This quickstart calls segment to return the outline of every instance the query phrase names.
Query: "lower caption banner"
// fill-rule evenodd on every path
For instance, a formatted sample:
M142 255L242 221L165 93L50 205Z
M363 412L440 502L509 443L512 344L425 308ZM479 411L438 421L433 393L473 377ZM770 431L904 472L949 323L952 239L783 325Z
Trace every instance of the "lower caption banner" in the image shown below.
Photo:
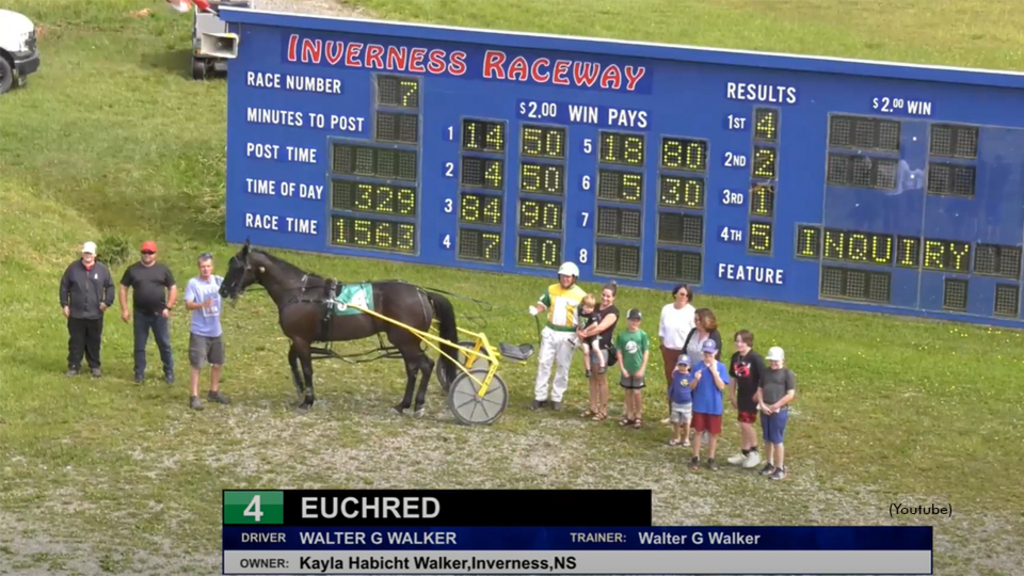
M426 505L420 492L417 500L393 501L373 490L374 495L345 496L299 502L289 513L287 491L225 494L223 537L223 574L257 574L400 575L501 574L660 575L693 574L787 574L791 575L860 574L871 575L932 574L933 529L929 526L834 526L666 527L650 526L649 507L639 514L648 517L620 527L601 523L576 526L563 514L554 514L543 506L524 516L516 499L525 496L517 490L512 502L502 502L500 491L485 491L487 501L477 501L471 510L456 505L461 498L449 496ZM424 523L431 516L463 519L491 515L495 525ZM614 518L615 500L598 499ZM535 516L536 524L523 526L524 517ZM391 512L401 512L403 517L385 518L390 505ZM518 512L500 513L507 504ZM589 509L599 508L589 499ZM448 516L441 513L448 503ZM333 518L336 525L324 524Z
M226 526L224 530L223 574L533 574L634 575L709 574L932 574L932 527L625 527L621 528L565 527L335 528L256 527Z

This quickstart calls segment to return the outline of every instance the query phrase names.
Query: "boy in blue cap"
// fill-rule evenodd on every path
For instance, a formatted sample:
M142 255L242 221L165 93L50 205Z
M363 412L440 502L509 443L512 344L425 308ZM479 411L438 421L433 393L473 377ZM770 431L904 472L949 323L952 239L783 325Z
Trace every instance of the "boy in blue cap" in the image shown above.
M696 385L693 389L693 427L696 433L693 445L693 455L691 461L691 469L695 471L700 467L701 434L706 431L709 435L708 469L719 470L715 460L715 453L718 437L721 433L722 416L724 411L723 402L723 393L729 380L728 368L715 358L717 346L713 340L709 339L702 346L703 361L694 368L694 381Z
M675 368L672 373L672 380L669 385L668 396L670 408L670 420L673 426L674 435L668 444L672 446L677 446L681 444L685 447L690 446L689 434L690 424L692 417L692 398L691 389L696 386L691 371L691 361L688 355L683 354L678 357Z

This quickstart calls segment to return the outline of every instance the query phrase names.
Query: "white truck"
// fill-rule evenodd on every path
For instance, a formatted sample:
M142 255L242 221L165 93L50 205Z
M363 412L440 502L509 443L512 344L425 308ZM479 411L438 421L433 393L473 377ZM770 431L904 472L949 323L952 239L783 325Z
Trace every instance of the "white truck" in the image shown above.
M22 14L8 10L0 9L0 95L8 92L12 87L25 85L28 76L38 70L40 63L40 59L36 43L36 32L33 22L27 17Z

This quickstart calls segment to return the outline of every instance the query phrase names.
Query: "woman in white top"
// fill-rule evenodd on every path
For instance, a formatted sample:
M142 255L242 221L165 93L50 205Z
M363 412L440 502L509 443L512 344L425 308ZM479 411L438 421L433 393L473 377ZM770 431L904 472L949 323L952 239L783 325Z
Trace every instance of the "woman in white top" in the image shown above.
M674 301L664 306L661 312L659 334L667 392L672 380L672 373L681 354L687 336L695 326L695 309L691 303L693 295L689 287L685 284L678 284L673 291ZM666 394L667 409L671 411L671 404ZM661 423L669 423L670 419L666 417Z

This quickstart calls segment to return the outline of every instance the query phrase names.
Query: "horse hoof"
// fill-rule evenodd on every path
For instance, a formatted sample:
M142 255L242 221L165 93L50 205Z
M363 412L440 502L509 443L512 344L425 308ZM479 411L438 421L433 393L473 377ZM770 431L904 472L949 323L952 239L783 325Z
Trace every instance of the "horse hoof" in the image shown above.
M389 411L391 414L401 416L403 413L403 409L400 407L394 406L396 407L391 407Z
M422 418L426 413L425 408L419 408L421 409L417 409L414 413L414 417L417 418Z

